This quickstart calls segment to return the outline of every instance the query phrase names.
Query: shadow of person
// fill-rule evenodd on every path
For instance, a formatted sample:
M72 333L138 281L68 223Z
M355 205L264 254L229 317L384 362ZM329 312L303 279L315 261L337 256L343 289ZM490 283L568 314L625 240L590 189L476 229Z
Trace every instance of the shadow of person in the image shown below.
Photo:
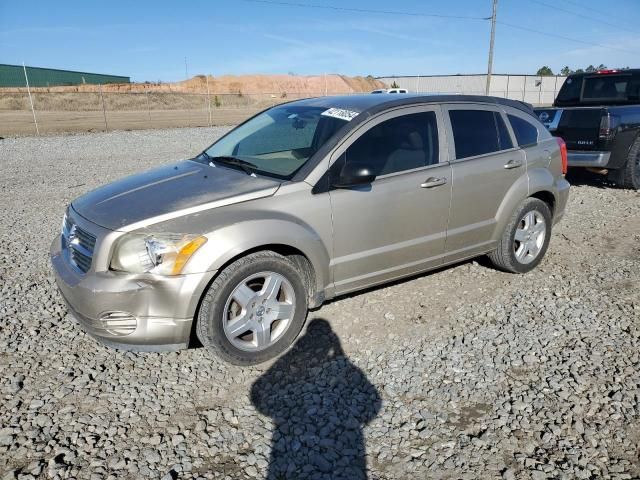
M339 339L325 319L314 319L309 324L306 332L296 343L292 349L279 359L261 376L253 384L251 390L251 401L261 413L273 418L274 426L267 480L291 479L367 479L367 471L363 433L363 427L375 417L381 408L381 398L375 387L368 380L365 374L344 355Z

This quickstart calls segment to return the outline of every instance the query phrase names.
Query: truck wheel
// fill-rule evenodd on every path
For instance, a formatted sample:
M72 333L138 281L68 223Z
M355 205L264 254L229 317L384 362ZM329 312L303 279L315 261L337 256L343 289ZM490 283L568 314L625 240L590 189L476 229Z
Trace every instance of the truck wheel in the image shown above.
M253 365L272 359L290 347L300 332L307 314L307 293L302 275L288 258L271 251L261 251L246 256L232 263L221 272L209 287L201 303L196 322L196 334L201 343L210 351L225 361L238 365Z
M635 190L640 190L640 136L634 143L631 148L628 155L627 160L620 173L620 179L619 183L623 188L627 188Z
M506 227L497 248L488 255L491 261L496 268L513 273L525 273L530 271L538 265L544 256L549 244L552 222L551 212L547 204L538 198L527 198L514 213Z

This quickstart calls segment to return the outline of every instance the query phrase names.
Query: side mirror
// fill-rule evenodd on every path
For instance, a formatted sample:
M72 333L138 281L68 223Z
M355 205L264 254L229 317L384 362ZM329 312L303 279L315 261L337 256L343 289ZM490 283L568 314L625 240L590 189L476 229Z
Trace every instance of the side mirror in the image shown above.
M371 168L364 164L352 163L347 162L342 168L338 177L332 182L332 186L338 188L347 188L360 185L370 184L375 180L376 176Z

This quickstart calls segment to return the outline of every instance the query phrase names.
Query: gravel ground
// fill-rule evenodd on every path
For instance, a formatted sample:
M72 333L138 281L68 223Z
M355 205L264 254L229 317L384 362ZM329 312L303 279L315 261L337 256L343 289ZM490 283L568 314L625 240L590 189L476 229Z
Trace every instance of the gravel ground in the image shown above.
M575 176L566 218L554 231L547 257L536 271L521 277L498 272L477 260L331 302L310 314L307 331L292 350L273 364L244 369L220 363L201 348L174 353L132 354L105 348L83 333L67 314L54 284L47 258L49 243L58 232L64 206L77 195L118 177L196 153L225 129L220 128L122 132L56 137L0 140L0 200L4 209L0 232L0 479L59 478L358 478L366 461L369 479L440 478L534 478L640 478L640 194L612 188L600 178Z

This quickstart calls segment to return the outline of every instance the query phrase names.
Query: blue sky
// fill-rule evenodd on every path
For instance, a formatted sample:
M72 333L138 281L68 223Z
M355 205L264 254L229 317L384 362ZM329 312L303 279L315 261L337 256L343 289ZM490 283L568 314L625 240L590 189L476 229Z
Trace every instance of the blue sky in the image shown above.
M133 81L175 81L185 78L185 56L189 75L204 74L288 73L307 74L338 73L353 75L425 75L485 72L490 28L489 21L447 19L298 7L233 0L169 2L140 0L99 2L75 1L56 2L39 0L27 2L0 0L0 63L21 64L132 76ZM499 0L498 21L603 45L588 45L517 29L503 24L497 26L494 73L534 73L540 65L548 64L555 71L566 65L576 68L603 63L609 66L640 66L640 0ZM478 17L490 16L491 0L406 0L395 2L379 0L289 0L294 3ZM608 23L572 15L558 9L570 10Z

